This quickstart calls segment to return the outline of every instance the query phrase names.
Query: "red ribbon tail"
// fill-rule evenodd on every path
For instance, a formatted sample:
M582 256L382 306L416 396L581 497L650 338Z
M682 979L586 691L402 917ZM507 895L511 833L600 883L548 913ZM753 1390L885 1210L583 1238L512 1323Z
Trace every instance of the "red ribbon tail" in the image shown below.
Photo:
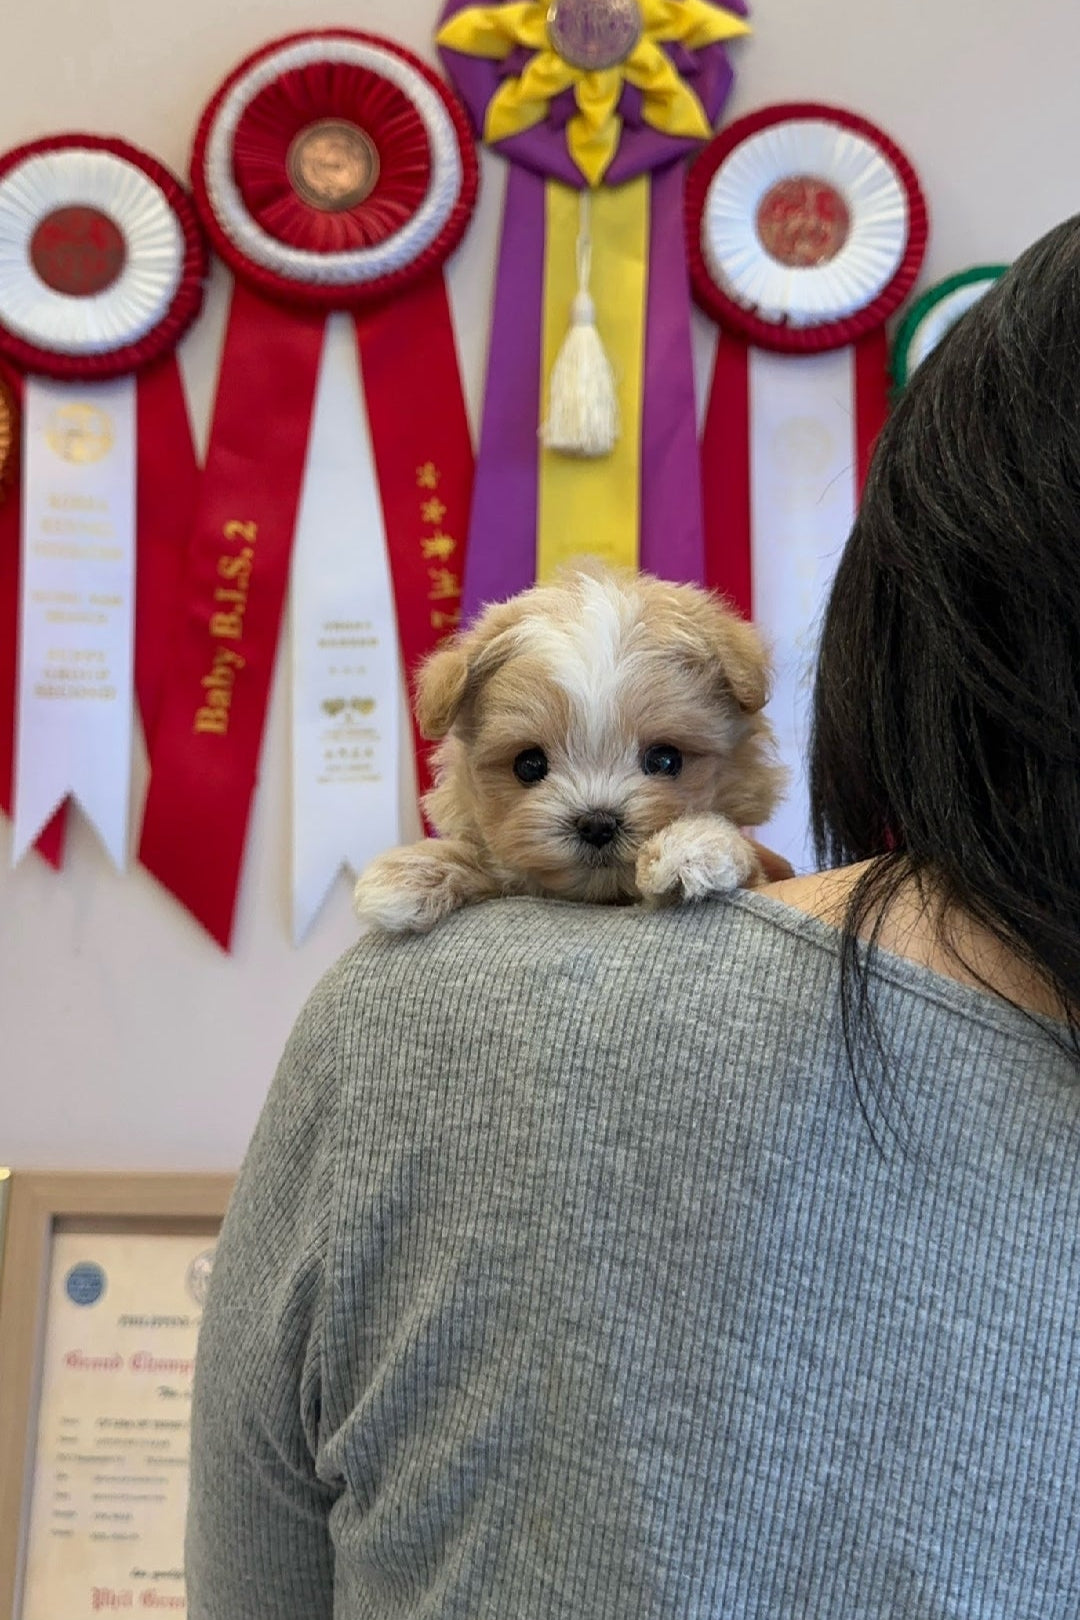
M20 605L19 593L21 533L21 505L19 491L16 487L0 505L0 808L10 819L13 815ZM61 870L63 863L66 823L66 800L38 835L34 848L54 869ZM21 384L18 378L5 374L21 406Z
M248 823L277 648L324 331L323 315L285 309L237 282L233 294L208 451L188 558L183 614L162 689L139 858L226 950L231 942Z
M876 441L889 415L888 340L883 326L858 339L854 347L856 473L856 501L860 501Z
M402 659L410 694L419 662L460 623L462 581L474 468L473 451L447 291L441 273L428 278L406 293L356 317L357 340L378 486L385 527ZM412 718L418 789L425 793L431 782L428 749Z
M137 440L138 444L135 681L137 698L148 750L152 741L170 657L184 573L187 545L191 535L199 487L197 460L180 370L174 355L169 355L164 361L139 375L137 386Z
M703 433L702 452L702 480L705 520L705 562L707 586L725 596L748 620L752 614L752 543L749 374L749 347L740 337L720 332Z

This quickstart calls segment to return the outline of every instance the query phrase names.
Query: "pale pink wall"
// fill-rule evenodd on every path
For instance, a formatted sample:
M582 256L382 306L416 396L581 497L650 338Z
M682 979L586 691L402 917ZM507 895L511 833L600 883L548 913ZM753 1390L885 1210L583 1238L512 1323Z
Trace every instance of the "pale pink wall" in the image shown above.
M289 1025L308 989L355 935L343 880L300 950L288 942L286 702L281 685L275 693L233 956L228 959L136 868L118 877L85 827L73 830L67 870L58 878L33 857L9 873L10 827L0 822L0 1164L66 1167L232 1167L239 1159ZM740 50L735 113L779 99L831 100L867 113L900 140L924 179L934 219L927 282L980 260L1006 259L1052 223L1080 206L1080 105L1074 71L1080 52L1080 10L1065 0L905 0L758 0L755 39ZM250 48L279 33L335 23L387 32L428 56L433 6L416 0L328 7L306 0L7 0L0 57L0 150L49 131L82 129L123 135L182 169L197 112L216 81ZM450 276L471 402L478 400L501 181L500 164L487 162L481 212ZM206 318L186 344L183 359L200 425L205 421L223 312L224 276L218 276ZM710 360L708 329L701 323L698 349L703 379Z

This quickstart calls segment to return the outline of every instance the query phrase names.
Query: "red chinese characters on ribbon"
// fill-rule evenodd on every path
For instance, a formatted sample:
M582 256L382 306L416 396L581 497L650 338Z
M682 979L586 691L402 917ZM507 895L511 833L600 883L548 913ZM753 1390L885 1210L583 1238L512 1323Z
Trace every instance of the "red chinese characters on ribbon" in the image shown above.
M418 665L459 622L463 554L472 490L473 454L446 291L441 278L422 283L404 300L418 326L429 334L424 348L399 343L394 305L357 316L357 337L394 592L402 663L410 690ZM413 731L418 788L422 795L430 785L427 745L416 730L414 718Z

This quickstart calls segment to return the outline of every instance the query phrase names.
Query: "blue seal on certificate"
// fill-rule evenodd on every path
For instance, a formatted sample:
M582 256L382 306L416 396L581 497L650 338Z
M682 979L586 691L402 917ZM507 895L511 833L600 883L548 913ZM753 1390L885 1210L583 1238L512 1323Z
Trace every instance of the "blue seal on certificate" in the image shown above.
M205 1303L216 1249L210 1248L198 1254L189 1266L186 1281L189 1294L195 1303L201 1308Z
M92 1262L79 1262L68 1270L64 1285L67 1296L77 1306L89 1306L97 1303L105 1292L106 1284L106 1274L100 1265Z

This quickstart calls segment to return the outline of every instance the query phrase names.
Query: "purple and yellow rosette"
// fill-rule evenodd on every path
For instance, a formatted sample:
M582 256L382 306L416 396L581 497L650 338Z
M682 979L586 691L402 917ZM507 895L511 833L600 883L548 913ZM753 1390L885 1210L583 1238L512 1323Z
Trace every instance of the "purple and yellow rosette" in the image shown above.
M689 282L682 231L683 159L708 139L733 83L724 43L749 32L743 0L722 7L698 0L511 0L489 6L448 1L437 36L443 62L484 140L509 161L464 593L465 612L516 593L581 551L673 578L699 580L703 570L702 512L691 355ZM591 279L599 331L616 376L619 435L610 455L588 461L547 449L541 440L548 378L567 329L578 281L577 246L581 192L590 190Z

